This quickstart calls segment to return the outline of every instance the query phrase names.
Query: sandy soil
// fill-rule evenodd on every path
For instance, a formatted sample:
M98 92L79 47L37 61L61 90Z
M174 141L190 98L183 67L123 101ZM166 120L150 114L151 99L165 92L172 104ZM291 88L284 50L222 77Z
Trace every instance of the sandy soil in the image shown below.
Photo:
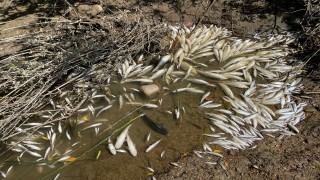
M320 94L310 94L303 96L298 96L299 100L308 102L306 109L307 118L297 126L301 132L295 136L278 140L267 136L263 141L258 142L256 148L242 151L223 151L224 158L220 159L217 165L212 165L204 164L205 160L201 159L194 155L183 156L178 162L181 167L168 166L165 170L156 173L156 179L320 179L320 143L319 139L320 135ZM176 1L134 0L130 1L118 0L105 0L101 5L102 9L98 6L92 6L100 1L91 1L92 3L76 7L80 16L84 18L91 18L99 22L110 13L121 10L129 10L132 18L137 11L143 12L146 19L151 23L163 22L178 23L196 23L200 17L204 17L201 23L210 24L214 24L227 27L237 35L245 37L257 33L266 33L289 31L296 32L301 29L299 24L303 16L303 1L284 1L280 2L274 1L269 2L261 0L257 1L249 0L229 1L219 0L215 2L210 10L206 11L206 8L210 6L210 1L200 1L194 0ZM27 20L31 23L34 16L52 16L57 14L61 15L65 13L69 18L74 18L76 14L66 13L66 9L57 11L47 8L42 8L44 2L40 1L34 4L22 3L14 6L3 3L1 12L5 15L0 19L1 23L1 29L9 28ZM303 82L305 86L305 92L320 92L319 78L320 70L315 70L306 77ZM2 38L29 31L28 29L19 30L8 32L1 31L0 38ZM19 47L0 47L2 54L12 53ZM68 1L73 5L74 1ZM49 3L49 7L53 5Z

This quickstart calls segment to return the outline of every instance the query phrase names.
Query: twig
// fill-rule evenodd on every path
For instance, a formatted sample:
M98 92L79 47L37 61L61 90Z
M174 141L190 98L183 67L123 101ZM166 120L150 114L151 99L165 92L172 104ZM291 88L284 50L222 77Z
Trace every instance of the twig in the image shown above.
M195 28L194 29L194 30L197 29L202 22L208 10L211 9L211 8L215 2L217 0L212 0L211 4L210 4L201 17L196 24Z

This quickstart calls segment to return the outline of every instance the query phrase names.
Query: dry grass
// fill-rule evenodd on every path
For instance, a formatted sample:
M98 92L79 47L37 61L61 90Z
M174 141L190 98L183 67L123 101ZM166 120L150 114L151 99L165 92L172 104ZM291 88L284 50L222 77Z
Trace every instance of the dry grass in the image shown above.
M41 120L42 114L47 114L51 117L41 124L43 125L57 120L55 116L62 113L66 119L76 111L86 99L86 94L90 93L90 87L97 86L107 80L110 75L116 71L116 66L123 63L125 59L136 59L140 54L149 55L159 51L160 45L160 38L163 37L164 30L163 25L150 26L146 23L138 16L133 20L128 20L126 13L120 11L104 22L103 25L89 20L85 21L80 19L76 20L70 20L63 18L39 18L36 24L31 24L24 28L32 27L38 31L14 37L9 37L0 41L0 45L22 46L19 51L1 56L0 67L0 141L4 142L9 138L17 135L23 133L29 134L37 130L40 126L35 126L30 128L21 130L20 127L31 119ZM42 109L49 104L52 99L58 101L64 98L60 94L68 94L68 98L77 106L71 109L64 107L49 112ZM89 83L89 88L85 88L80 92L74 88L74 83ZM16 29L13 26L11 30Z
M319 59L320 55L318 53L320 49L320 5L318 0L318 2L313 0L305 0L306 10L305 15L302 22L302 28L303 30L301 40L301 51L311 55L312 58L316 58L318 62L314 62L318 64L319 66ZM310 56L309 59L311 59Z

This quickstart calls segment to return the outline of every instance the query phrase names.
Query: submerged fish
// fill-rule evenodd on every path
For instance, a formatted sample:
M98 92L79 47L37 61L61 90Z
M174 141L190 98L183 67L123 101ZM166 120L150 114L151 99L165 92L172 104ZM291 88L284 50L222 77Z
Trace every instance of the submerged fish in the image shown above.
M123 144L127 135L128 131L131 126L130 124L129 126L125 128L117 138L117 140L115 144L115 148L117 149L121 148L121 147Z
M128 133L126 139L127 141L128 149L131 155L133 156L137 156L137 150L134 143L133 142L130 137Z
M144 115L143 118L144 122L151 128L155 131L162 134L166 135L168 134L168 130L160 124L155 122L152 120L146 115Z
M108 139L108 148L113 156L114 155L115 155L117 151L116 150L116 149L111 141L110 136Z
M147 153L148 152L155 148L160 142L161 140L160 138L159 140L152 144L148 146L148 147L145 152Z

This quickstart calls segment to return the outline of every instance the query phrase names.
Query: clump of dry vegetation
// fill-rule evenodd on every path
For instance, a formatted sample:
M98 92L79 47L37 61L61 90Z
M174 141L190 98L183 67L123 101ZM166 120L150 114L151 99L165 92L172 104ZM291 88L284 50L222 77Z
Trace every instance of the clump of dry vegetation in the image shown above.
M303 18L302 24L302 28L303 30L302 35L300 38L300 49L301 53L305 56L308 63L308 67L313 68L318 68L320 64L320 60L319 62L320 56L320 5L318 0L305 0L305 4L306 8L305 15Z
M117 65L121 64L127 59L137 59L142 53L147 55L158 51L160 46L160 39L163 35L164 31L161 24L151 26L147 23L139 15L134 19L128 20L127 13L120 11L111 15L102 25L89 19L75 19L71 20L64 17L54 18L38 18L35 23L29 24L23 28L31 27L34 31L0 40L0 46L20 46L19 50L15 52L7 54L2 54L0 64L0 141L4 142L10 138L21 133L32 132L36 131L39 127L37 126L24 129L20 128L22 124L26 123L31 118L34 120L41 117L43 107L49 104L54 97L62 98L61 94L67 94L69 99L78 106L71 109L61 107L59 111L49 112L50 118L45 123L53 122L56 113L62 113L66 118L79 108L86 94L90 91L90 87L97 86L105 81L117 69ZM75 82L85 84L87 88L82 92L73 93ZM7 29L1 31L14 30L20 26Z

